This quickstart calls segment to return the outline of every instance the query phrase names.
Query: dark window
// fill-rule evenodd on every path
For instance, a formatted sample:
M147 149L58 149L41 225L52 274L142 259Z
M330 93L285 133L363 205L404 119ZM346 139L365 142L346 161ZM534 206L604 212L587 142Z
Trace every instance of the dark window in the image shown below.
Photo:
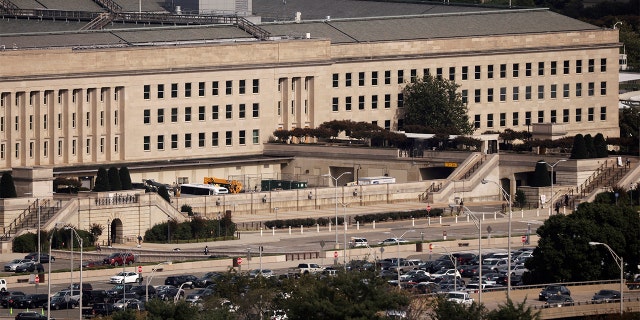
M474 67L474 78L477 80L481 79L481 65L480 67L479 65Z
M404 71L402 70L398 70L397 73L397 83L400 84L404 83Z
M176 83L172 83L171 86L171 98L177 98L178 96L178 84Z
M239 89L239 94L245 94L246 92L246 80L239 80L239 86L238 91Z
M518 126L519 124L519 113L517 112L513 112L512 117L512 125L514 126Z
M576 73L578 74L582 73L582 60L576 60Z
M199 82L199 86L198 91L199 96L201 97L205 96L205 82Z
M359 103L359 110L364 110L365 108L365 98L364 96L360 96L358 97Z
M569 117L570 117L569 113L569 109L563 109L563 123L568 123L569 121Z
M185 148L191 148L191 144L192 142L191 138L192 138L190 133L185 133L184 137L185 141L184 142Z
M365 72L359 72L358 75L358 85L360 86L364 86L365 84Z
M219 106L217 105L213 105L212 108L212 119L214 120L218 120L219 118Z
M481 120L480 115L474 115L474 126L476 129L480 128L481 124Z
M198 109L198 120L201 121L205 121L206 116L205 115L205 106L199 106Z
M602 81L601 83L600 81L600 94L602 95L606 95L607 93L607 85L606 81Z
M384 80L387 85L391 83L391 71L388 70L384 72L385 79Z
M148 124L150 123L151 111L150 109L147 109L143 110L143 122L144 124Z
M212 95L216 96L219 95L219 82L217 81L213 81L212 84Z
M252 108L252 117L254 118L258 118L259 116L259 103L253 103Z
M252 91L254 94L258 94L259 92L260 85L258 84L260 83L259 79L253 79L252 82Z
M350 73L346 73L345 76L345 85L346 87L350 87L351 86L352 78L352 74Z
M546 63L542 62L538 62L538 76L543 76L544 74L544 70L545 66L543 65Z
M192 84L190 83L185 83L184 88L185 97L191 97L191 88Z
M227 80L225 83L225 91L226 95L232 95L233 91L233 87L232 82L231 80Z
M347 96L346 98L345 96L345 110L347 111L351 111L352 107L352 98L351 96Z
M468 80L468 66L463 66L462 69L461 74L462 80Z
M225 115L226 119L232 119L233 109L232 105L228 104L225 108Z
M378 84L378 73L377 71L373 71L372 73L371 71L371 85L373 86L377 86Z
M481 89L475 89L474 99L475 103L480 103L481 101Z
M171 122L174 123L178 121L178 108L171 108Z
M557 73L557 61L551 61L550 66L550 74L552 75L556 75Z
M532 74L532 63L526 63L525 66L525 76L530 77Z
M337 97L333 97L332 100L332 111L335 112L339 111L339 98Z
M191 107L185 107L185 114L184 121L186 122L190 122L191 120Z
M240 104L239 107L239 118L242 119L246 118L246 105L244 104Z
M500 67L500 78L506 78L507 69L507 65L505 64L501 64Z
M143 88L143 96L144 100L149 100L150 98L150 85L144 85Z
M494 75L494 65L488 65L487 70L487 76L489 79L493 79Z
M563 73L565 74L569 74L570 72L570 62L569 60L565 60L563 63Z
M519 77L519 65L518 63L514 63L513 65L512 76L515 78Z
M164 97L164 84L158 84L157 87L157 98L159 99L163 99Z

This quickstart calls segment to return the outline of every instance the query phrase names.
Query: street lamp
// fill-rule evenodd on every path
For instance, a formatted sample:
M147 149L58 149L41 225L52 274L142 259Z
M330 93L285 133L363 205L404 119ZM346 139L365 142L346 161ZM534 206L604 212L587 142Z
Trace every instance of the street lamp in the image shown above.
M623 257L619 256L614 252L610 246L605 243L597 242L589 242L589 245L593 246L600 245L605 246L608 250L614 259L616 263L620 269L620 313L622 316L624 309L623 303L624 275L624 268Z
M149 277L147 277L145 292L145 296L146 298L145 302L147 302L149 301L149 297L148 288L153 277L155 273L158 269L158 265L159 266L165 263L164 262L160 262L162 263L159 263L152 268L152 271Z
M74 234L80 246L80 271L79 292L80 296L79 301L80 319L82 319L83 297L83 265L82 267L83 261L83 239L79 235L76 230L70 227L65 227L64 230L70 230L72 239L71 240L71 248L73 248L73 238ZM73 290L73 277L71 274L71 291ZM71 252L71 263L73 263L73 250ZM71 273L73 272L73 264L71 266ZM52 281L49 279L49 283Z
M564 162L568 160L566 159L561 159L557 161L552 165L544 161L540 161L543 163L544 163L551 168L551 189L550 210L553 210L554 202L553 203L554 194L553 190L554 184L554 170L555 166L561 162Z
M512 201L511 196L500 184L496 182L491 180L483 179L482 184L492 183L498 186L504 199L508 202L509 209L508 216L508 246L507 251L508 249L507 276L507 299L510 299L511 285L511 243L512 221Z
M334 182L335 196L335 224L336 228L335 233L335 246L337 250L339 248L338 239L338 186L338 181L343 175L347 174L351 174L351 172L344 172L337 177L337 178L332 176L331 174L326 174L322 176L327 177L329 177L333 179L335 183Z
M434 247L443 248L447 253L450 259L454 265L454 291L457 291L457 284L458 280L457 276L458 272L457 265L457 260L449 251L447 247L438 245L434 245Z
M396 240L397 244L397 275L398 287L400 290L400 239L402 239L406 233L413 232L416 230L412 229L406 231L399 237L397 237L394 233L390 232L384 232L385 234L389 234L393 235Z
M57 233L57 227L58 223L56 223L54 227L55 229L51 231L51 234L49 238L49 250L50 260L48 264L48 270L47 281L48 285L47 304L47 320L50 320L51 304L51 266L52 260L51 262L52 240L53 236Z
M478 240L479 262L479 283L478 290L479 294L478 299L478 303L481 304L482 302L482 293L483 289L482 274L482 248L481 243L482 237L481 233L482 229L482 220L475 216L471 210L465 206L461 206L465 210L468 217L471 217L474 223L478 229Z

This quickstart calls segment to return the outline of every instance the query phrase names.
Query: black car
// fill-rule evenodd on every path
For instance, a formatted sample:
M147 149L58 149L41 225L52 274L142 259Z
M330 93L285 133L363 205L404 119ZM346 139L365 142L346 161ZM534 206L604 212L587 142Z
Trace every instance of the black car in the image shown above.
M558 307L568 306L572 306L574 305L574 301L570 296L561 294L555 294L548 297L546 302L545 304L545 308Z
M604 289L599 291L593 296L592 301L594 303L603 303L615 301L620 301L620 292L615 290L604 290Z
M133 286L132 284L116 284L112 289L108 290L107 289L107 294L111 297L117 296L120 295L120 296L125 292L130 292Z
M115 311L112 304L110 303L95 303L92 307L92 308L83 309L83 317L88 318L103 316L107 316L110 315L115 312Z
M221 274L217 272L207 272L204 276L198 279L194 283L196 287L202 288L206 287L215 282L218 278L222 277L222 274Z
M0 294L0 305L4 308L9 308L13 303L13 302L17 297L26 295L24 294L26 293L19 291L5 291L1 293Z
M169 301L173 300L176 296L176 295L181 298L185 297L184 296L184 290L180 290L174 286L170 285L165 285L163 286L158 286L156 289L156 297L160 299L165 301Z
M59 296L60 297L56 297L52 298L50 305L50 308L53 310L68 309L72 309L79 305L77 300L72 299L66 299L65 297Z
M83 291L83 298L82 296L83 304L84 306L88 306L92 304L99 303L104 303L109 302L111 298L109 294L108 294L106 290L92 290L90 291Z
M184 287L187 287L193 289L198 278L192 275L179 275L175 276L170 276L165 279L165 285L172 285L178 288L182 285L184 284L183 288Z
M566 287L563 285L547 285L539 294L539 300L542 301L546 301L550 296L555 295L561 295L570 296L571 294L570 290Z
M24 312L21 312L16 315L15 320L46 320L48 316L46 316L34 311L28 311ZM48 319L55 320L54 318L50 318Z
M34 261L31 261L31 262L18 265L15 270L15 273L33 272L37 270L40 272L44 272L44 268L41 265Z
M149 286L141 285L136 285L131 288L130 292L134 293L141 297L146 297L147 292L150 298L155 297L156 293L156 288L150 285Z
M44 253L40 253L40 262L43 263L55 262L55 257L48 255L50 254ZM32 253L30 253L24 257L26 258L24 259L29 259L37 262L38 260L38 253L36 252Z
M45 307L48 302L48 294L29 294L22 296L16 297L13 303L13 308L20 308L24 309L28 308L32 309L38 307Z

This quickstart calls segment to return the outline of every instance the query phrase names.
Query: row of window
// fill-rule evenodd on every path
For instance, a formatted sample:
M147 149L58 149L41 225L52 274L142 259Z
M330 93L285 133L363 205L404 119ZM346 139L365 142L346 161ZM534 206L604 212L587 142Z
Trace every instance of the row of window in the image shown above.
M44 140L40 150L44 158L49 157L49 141ZM62 157L63 153L64 140L60 138L57 142L57 157ZM33 159L35 151L35 142L29 142L28 149L28 157ZM76 155L78 147L78 139L71 139L71 154ZM87 137L85 147L85 155L90 155L92 150L91 145L92 139ZM19 160L20 157L20 142L16 142L14 146L14 157ZM6 155L6 143L0 143L0 159L5 159ZM99 140L98 151L103 154L105 150L105 138L100 138ZM118 153L119 145L119 137L114 137L114 153Z
M9 99L11 95L9 92L0 93L0 107L8 107L10 101ZM28 105L33 106L37 99L37 96L40 91L33 91L28 93ZM42 104L46 106L49 102L49 97L53 94L54 90L44 90L42 97ZM22 99L26 96L26 92L17 92L14 94L15 106L20 106ZM86 90L85 101L90 104L94 92L99 89L90 88ZM71 97L73 103L79 102L78 98L82 91L82 89L73 89ZM107 92L110 88L100 88L99 97L98 96L100 102L104 102ZM62 104L64 95L69 91L64 89L62 90L58 90L57 99L58 104ZM114 101L118 101L118 90L114 90Z
M551 75L558 75L560 72L565 75L570 75L573 68L575 74L581 74L585 71L583 67L583 60L563 60L561 67L557 61L551 61L547 63L543 61L536 64L529 62L525 63L499 64L497 70L493 64L484 66L480 65L475 65L472 70L470 66L454 67L448 67L448 79L454 82L458 76L462 80L468 80L472 77L476 80L483 80L482 73L486 74L484 79L493 79L497 77L504 79L510 74L512 78L519 78L522 70L525 77L531 77L534 73L538 76ZM377 71L371 71L369 77L370 85L375 86L379 85L379 79L380 73ZM405 82L405 70L396 70L395 75L395 83L402 84ZM594 73L596 69L596 59L587 59L586 72L590 73ZM350 87L353 85L353 73L348 72L344 74L344 87ZM383 72L383 80L385 85L389 85L393 82L391 69ZM357 75L358 86L366 86L366 72L358 72ZM332 86L337 89L340 85L340 74L335 72L332 76ZM601 73L607 72L607 58L602 58L598 67ZM411 69L409 73L409 81L414 82L418 76L418 69ZM444 68L438 67L435 75L440 78L444 77ZM424 68L422 71L422 76L431 74L431 68Z
M570 98L571 92L573 89L575 97L581 97L584 93L583 83L575 83L573 88L571 84L566 83L562 85L562 98ZM558 84L550 84L548 93L550 99L556 99L558 95ZM521 90L519 86L515 86L511 88L511 93L512 101L519 101L520 99ZM534 86L524 86L524 100L531 100L533 95L533 90ZM508 89L507 87L501 87L498 92L499 96L499 101L503 102L507 101ZM596 91L596 84L592 82L587 83L586 94L588 96L594 96ZM495 93L494 88L486 88L486 102L494 102ZM545 98L545 85L537 85L537 99L541 100ZM607 81L601 81L599 85L599 94L604 97L607 93ZM474 103L481 103L482 99L482 89L474 89ZM469 90L463 89L461 92L463 103L468 103Z
M182 97L189 98L194 94L194 90L197 90L197 96L202 97L206 96L206 92L210 91L212 96L216 96L220 95L220 81L212 81L209 86L209 82L197 82L197 88L194 87L194 83L189 82L181 84L175 83L171 83L169 86L169 93L171 98L178 98L181 88L183 93ZM165 84L156 84L156 99L165 99L166 88ZM225 95L232 95L234 91L233 80L226 80L224 84ZM246 94L247 90L247 80L241 79L243 80L238 80L237 89L238 87L238 94ZM146 101L151 99L151 85L147 84L143 86L143 97ZM260 82L259 79L253 79L251 84L252 86L251 91L254 95L259 93Z
M183 148L192 148L194 134L190 133L183 133ZM202 148L206 147L207 143L207 135L205 132L197 133L197 147ZM210 147L218 147L220 144L220 132L211 132L210 137ZM157 150L165 150L165 135L156 135L155 140ZM170 140L170 149L179 149L179 134L172 134L169 136ZM233 131L226 131L224 134L224 146L233 146ZM246 130L238 130L238 145L246 145L247 134ZM143 151L151 151L152 136L143 136ZM254 144L260 144L260 133L258 128L251 131L251 142Z
M42 129L47 130L49 125L49 118L47 114L42 115ZM56 120L57 129L62 129L63 124L63 118L62 113L58 113L57 116L57 122ZM33 130L34 126L35 116L30 114L28 117L28 130ZM72 128L76 128L77 122L77 117L75 112L71 114L71 119L70 124ZM16 131L20 131L20 116L14 116L14 127ZM91 112L86 112L85 123L86 127L91 127ZM104 126L105 120L104 116L104 111L100 111L98 121L100 126ZM0 115L0 132L5 132L5 117ZM116 109L114 112L114 125L118 126L118 112Z
M559 116L557 110L550 110L550 115L549 122L554 123L566 123L570 122L570 109L562 109L562 116ZM511 126L520 126L520 112L511 112ZM587 121L591 122L595 121L596 114L595 113L596 108L590 106L587 110ZM494 120L495 122L494 114L486 114L486 128L493 128L495 125ZM506 127L508 119L507 118L508 113L499 113L499 127ZM582 108L575 109L574 118L576 123L583 122L583 117ZM524 114L524 125L532 125L532 117L533 113L527 110ZM599 119L602 121L606 121L607 117L607 107L603 105L600 109ZM539 110L537 113L537 123L545 123L545 111ZM474 125L476 129L481 128L481 115L474 115Z
M372 95L370 101L371 109L378 109L379 105L379 100L378 95ZM332 97L332 112L338 112L339 110L340 99L337 97ZM357 106L359 110L365 110L366 104L365 100L365 96L358 96ZM345 111L352 111L352 105L353 101L351 96L346 96L348 97L344 97L345 101ZM391 108L391 94L385 94L384 97L383 105L385 109ZM397 100L397 106L402 109L403 105L403 94L396 94Z
M210 111L212 121L213 120L219 120L221 109L218 105L212 105ZM244 119L247 117L247 108L246 104L238 104L238 119ZM205 121L206 117L207 111L205 106L199 106L197 109L197 113L198 121ZM233 105L229 104L224 107L224 115L225 119L233 119L233 115L234 109ZM170 122L174 123L178 121L180 109L175 107L170 109ZM188 122L192 121L192 114L193 110L192 107L183 107L184 121ZM165 109L161 108L156 110L156 117L157 123L165 123ZM143 123L147 124L151 123L152 112L150 108L143 110ZM251 110L251 116L254 118L258 118L260 114L260 108L258 103L253 103Z

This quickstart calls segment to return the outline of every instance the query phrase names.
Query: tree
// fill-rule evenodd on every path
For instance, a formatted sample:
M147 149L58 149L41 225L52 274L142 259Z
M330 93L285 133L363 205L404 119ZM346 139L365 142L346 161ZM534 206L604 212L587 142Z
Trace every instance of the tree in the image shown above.
M95 183L93 190L93 191L98 192L110 191L109 180L108 174L106 169L104 167L100 167L98 170Z
M598 158L604 158L608 156L607 144L602 133L598 133L595 137L593 143L594 143L595 151L595 157Z
M487 315L485 319L490 320L536 320L540 319L541 310L534 312L531 306L526 306L526 297L524 301L515 305L511 299L507 299L506 304L499 304L497 309L490 311Z
M167 187L163 185L158 188L158 195L164 199L168 202L170 203L170 195L169 195Z
M16 198L17 194L14 182L11 174L9 173L4 173L0 179L0 198Z
M536 164L535 170L530 183L530 186L535 187L545 187L551 185L551 180L547 165L543 160L539 160Z
M108 177L109 181L110 191L117 191L122 190L122 186L118 170L116 167L110 167L108 171Z
M522 208L525 206L526 202L526 195L523 190L519 189L518 188L515 194L515 202L516 206Z
M596 152L594 143L593 138L590 134L588 134L584 136L584 139L587 152L587 158L595 158L596 156Z
M130 190L133 188L129 170L126 166L124 166L120 168L119 172L120 182L121 182L122 190Z
M570 159L584 159L588 158L588 153L583 134L577 134L574 138Z
M430 75L426 75L421 79L417 79L413 82L408 84L403 88L404 110L404 119L406 125L419 125L429 128L431 133L468 134L473 133L473 127L469 120L467 106L463 101L461 94L456 91L460 87L453 82L443 78Z
M438 295L432 302L432 309L429 313L430 319L435 320L481 320L485 318L487 311L484 305L474 302L469 306L451 301L448 301L445 295Z

